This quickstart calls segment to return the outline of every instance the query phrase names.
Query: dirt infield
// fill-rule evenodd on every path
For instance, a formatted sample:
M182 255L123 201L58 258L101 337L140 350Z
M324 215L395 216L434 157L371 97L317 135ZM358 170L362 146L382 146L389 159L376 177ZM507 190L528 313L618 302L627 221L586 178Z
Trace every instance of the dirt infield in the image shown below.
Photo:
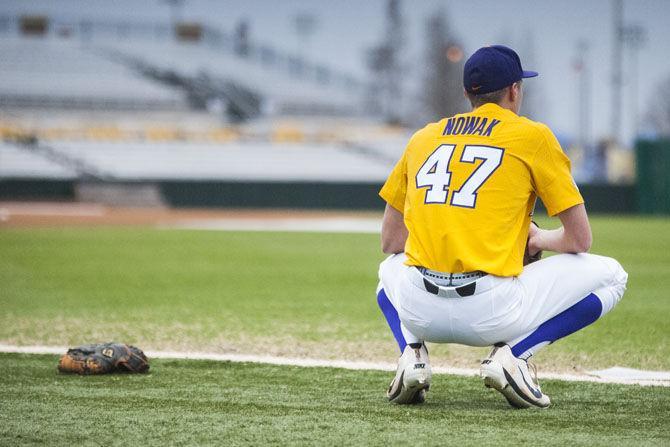
M218 222L229 219L247 219L260 221L269 220L329 220L343 218L357 218L380 219L381 215L377 212L319 211L309 210L283 209L194 209L115 207L90 203L60 202L0 202L0 228L82 226L169 226L187 222Z

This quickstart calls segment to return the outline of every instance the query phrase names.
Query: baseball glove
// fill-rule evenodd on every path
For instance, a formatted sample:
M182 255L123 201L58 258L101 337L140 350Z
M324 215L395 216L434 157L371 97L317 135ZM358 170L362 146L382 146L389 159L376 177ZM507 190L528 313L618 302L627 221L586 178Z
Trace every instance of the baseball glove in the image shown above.
M146 373L149 369L149 365L148 360L142 351L138 348L124 344L116 343L105 343L103 344L97 344L85 345L70 349L60 359L58 365L58 371L65 373L90 374L102 374L118 372Z
M523 261L523 265L525 266L529 264L537 261L541 259L543 254L542 250L538 251L537 253L531 256L529 252L528 241L527 239L527 241L524 253ZM536 222L532 221L531 222L532 224L539 228L539 227Z

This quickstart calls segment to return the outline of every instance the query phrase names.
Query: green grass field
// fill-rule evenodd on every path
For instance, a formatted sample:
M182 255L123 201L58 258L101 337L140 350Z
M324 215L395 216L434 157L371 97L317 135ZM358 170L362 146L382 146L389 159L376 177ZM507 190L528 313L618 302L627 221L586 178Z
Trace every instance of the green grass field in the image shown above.
M670 442L667 426L669 390L660 388L547 381L544 387L551 390L555 404L548 410L512 410L495 391L485 389L476 378L442 377L424 405L412 407L389 405L381 392L388 380L388 374L382 372L316 368L283 367L255 364L236 364L224 362L160 360L153 361L152 374L86 377L55 374L56 357L0 354L0 415L0 444L147 445L201 444L220 445L496 445L562 445L617 446L666 445Z
M360 359L360 346L364 344L368 360L391 361L397 352L374 297L378 262L383 258L376 235L172 231L148 229L70 229L24 229L0 231L0 309L0 343L70 345L88 341L117 339L155 350L187 350ZM593 251L618 258L630 275L629 289L618 307L601 321L540 353L537 360L545 370L577 370L618 365L657 370L670 370L670 326L666 321L670 308L670 221L661 219L615 218L594 218L595 245ZM434 348L435 364L475 367L486 350L443 346Z
M61 228L0 230L0 344L76 345L89 342L117 340L153 350L191 350L332 359L394 361L397 350L377 306L374 294L377 265L382 258L377 235L179 231L146 229ZM80 439L115 441L148 439L151 444L180 442L246 444L276 443L365 444L425 443L496 444L519 441L604 445L613 443L657 445L670 442L665 421L670 409L669 389L546 381L542 387L556 403L547 412L509 411L504 401L474 378L436 377L428 404L418 408L397 408L384 402L384 389L390 379L388 373L183 361L154 361L151 375L85 378L56 375L54 356L0 355L0 444L53 441L56 445ZM670 370L670 326L666 322L670 309L670 220L626 217L594 217L594 252L616 257L629 273L629 289L618 307L600 322L542 351L536 358L541 370L577 371L619 366L658 370ZM432 346L432 363L475 368L486 350L451 346Z

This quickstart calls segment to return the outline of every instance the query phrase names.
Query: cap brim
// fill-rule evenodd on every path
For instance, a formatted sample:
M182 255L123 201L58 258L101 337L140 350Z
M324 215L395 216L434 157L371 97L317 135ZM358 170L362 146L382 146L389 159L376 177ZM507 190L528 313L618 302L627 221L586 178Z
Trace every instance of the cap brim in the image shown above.
M522 78L528 78L535 77L539 75L539 73L534 71L528 71L524 70L522 76Z

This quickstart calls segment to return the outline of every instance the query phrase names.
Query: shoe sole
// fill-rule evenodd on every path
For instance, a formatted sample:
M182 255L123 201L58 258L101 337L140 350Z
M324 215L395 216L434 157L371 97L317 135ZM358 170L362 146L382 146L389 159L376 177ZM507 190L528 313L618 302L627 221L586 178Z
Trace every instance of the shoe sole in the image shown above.
M507 381L509 385L508 388L513 388L513 394L521 398L530 406L541 408L545 408L549 406L549 403L545 405L541 405L541 404L526 397L520 390L515 382L510 375L503 367L503 371L506 377Z
M490 361L489 363L481 365L480 374L483 378L485 387L494 389L502 394L510 405L511 406L518 409L527 408L538 405L529 402L526 400L510 385L512 381L508 381L503 367L498 367L502 370L502 374Z
M423 403L425 400L425 392L429 391L430 383L430 378L425 376L423 377L415 377L408 380L404 380L404 370L399 378L399 382L401 384L394 393L387 396L390 402L397 404L414 404Z

